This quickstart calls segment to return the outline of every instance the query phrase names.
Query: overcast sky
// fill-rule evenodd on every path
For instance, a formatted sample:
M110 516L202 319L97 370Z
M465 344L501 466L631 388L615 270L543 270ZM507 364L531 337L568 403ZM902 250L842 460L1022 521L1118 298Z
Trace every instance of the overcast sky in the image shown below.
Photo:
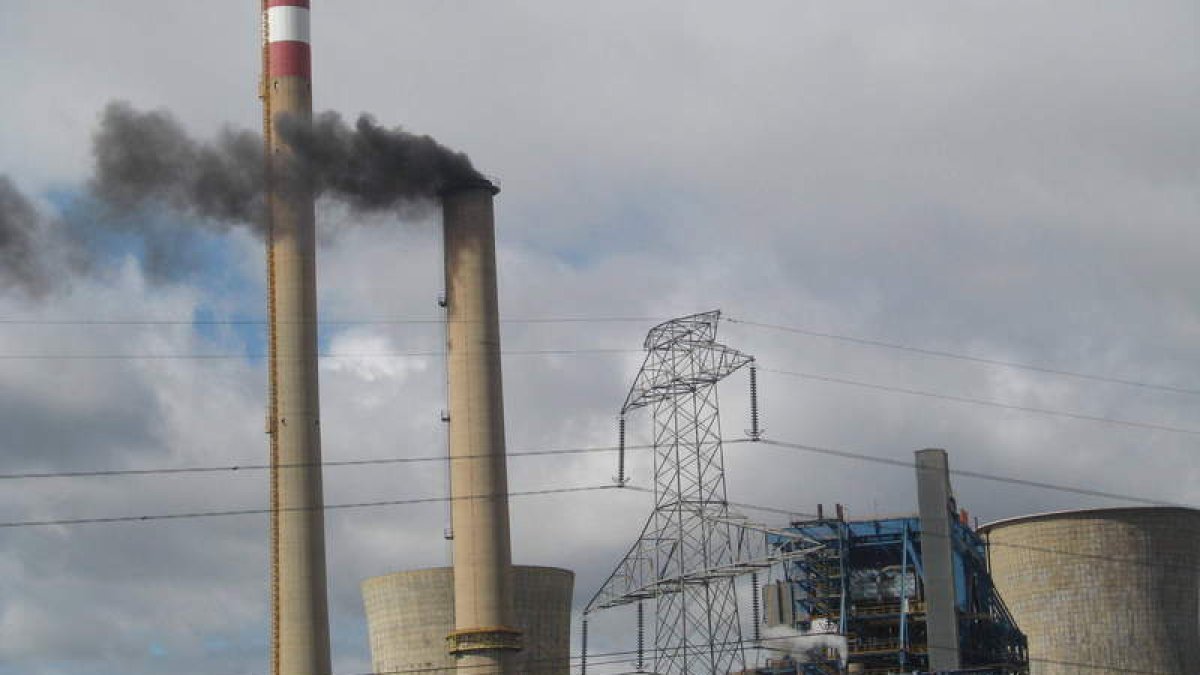
M636 318L640 320L504 324L506 350L631 350L627 352L504 357L507 433L510 451L612 445L617 411L640 362L641 339L656 320L717 308L731 318L1191 390L1200 389L1200 189L1200 6L1193 1L816 3L812 2L477 2L326 0L313 3L315 107L435 135L503 183L497 203L501 306L505 318ZM135 236L107 236L87 203L91 136L108 101L170 111L197 137L258 125L258 1L2 0L0 13L0 171L37 211L35 237L2 258L9 271L34 258L50 272L36 287L6 282L0 297L0 474L265 462L263 326L242 323L263 317L263 244L247 231L187 234L165 259L149 255ZM922 447L946 447L956 468L1191 504L1200 504L1199 397L726 323L720 339L759 358L763 423L770 438L905 460ZM0 675L255 675L267 672L267 518L247 517L0 529ZM438 325L394 321L438 317L440 236L435 219L363 218L324 204L318 275L323 318L361 321L322 327L327 357L320 366L326 460L428 456L444 452L444 371L440 358L396 356L441 347ZM370 670L359 583L371 575L448 563L446 507L432 506L337 510L326 515L335 673ZM264 507L265 472L4 481L0 486L0 522ZM855 514L915 510L911 470L758 445L732 444L726 450L730 499L802 511L841 501ZM514 560L577 570L575 607L584 605L636 535L651 506L647 494L608 492L513 498ZM447 478L437 462L326 470L329 504L443 496ZM982 521L1040 511L1122 503L959 477L958 500ZM614 457L511 458L511 490L609 484ZM746 377L740 372L721 387L726 438L747 428ZM600 621L594 651L632 648L632 635ZM895 388L1075 414L1053 415L896 392ZM648 485L651 469L642 454L630 459L633 482ZM631 443L648 438L648 418L631 419Z

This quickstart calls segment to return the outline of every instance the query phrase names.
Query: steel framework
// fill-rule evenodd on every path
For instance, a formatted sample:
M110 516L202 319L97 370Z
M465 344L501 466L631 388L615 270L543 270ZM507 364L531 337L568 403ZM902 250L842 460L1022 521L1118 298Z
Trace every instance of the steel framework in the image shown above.
M733 578L762 566L744 562L762 556L749 550L762 536L737 525L737 517L730 514L727 499L716 383L754 360L749 356L715 341L720 311L712 311L670 320L651 329L645 341L646 357L621 409L622 421L627 413L646 406L653 410L654 508L639 537L585 609L585 615L597 610L654 600L653 672L665 675L724 674L746 665Z
M879 519L849 521L840 517L792 522L783 535L768 533L771 548L788 558L783 567L788 628L846 636L849 662L864 667L866 672L929 672L929 633L926 620L931 605L926 580L930 532L924 532L918 516L897 516ZM951 600L958 620L963 666L951 672L987 675L1019 675L1028 673L1027 642L995 588L987 571L985 546L978 534L965 523L953 521L950 528L955 568L962 577ZM779 673L825 674L832 668L832 660L798 665Z

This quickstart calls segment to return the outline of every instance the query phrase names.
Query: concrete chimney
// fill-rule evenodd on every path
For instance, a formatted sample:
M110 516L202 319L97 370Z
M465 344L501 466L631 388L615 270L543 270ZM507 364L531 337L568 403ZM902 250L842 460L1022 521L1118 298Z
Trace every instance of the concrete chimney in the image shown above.
M271 662L273 675L327 675L331 672L328 622L318 395L315 269L314 198L301 176L299 183L274 181L270 184L268 225L269 403L268 431L271 441L271 591L272 611ZM265 26L263 99L269 175L280 177L291 150L279 135L274 121L283 116L311 120L311 57L309 37L309 0L262 0Z
M455 628L448 637L448 649L456 656L459 672L516 674L513 653L521 648L521 634L514 626L511 553L508 506L493 205L497 187L483 180L442 191L443 209L449 391L449 442L452 508Z
M927 608L926 622L928 637L929 667L933 672L957 670L961 667L955 578L953 563L953 535L950 504L952 499L947 452L941 449L925 449L916 452L917 487L921 532L922 563L924 568L924 583Z

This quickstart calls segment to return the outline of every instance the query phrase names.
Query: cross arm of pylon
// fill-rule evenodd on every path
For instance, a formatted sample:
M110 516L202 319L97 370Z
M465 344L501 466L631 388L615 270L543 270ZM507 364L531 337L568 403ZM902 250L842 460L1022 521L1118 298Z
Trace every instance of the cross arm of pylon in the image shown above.
M735 577L768 568L775 564L800 557L824 545L817 542L807 541L808 546L796 546L785 552L779 551L772 553L766 545L766 535L805 540L803 536L793 532L753 522L740 515L718 515L697 507L693 510L707 521L733 528L734 559L725 564L688 570L682 574L667 576L655 573L654 543L660 540L649 531L654 519L649 520L638 538L585 608L585 614L598 610L616 607L680 591L685 585L702 583L716 578ZM674 567L668 563L663 568Z
M757 533L806 542L814 546L823 546L823 544L792 530L783 529L751 521L744 516L736 514L720 515L705 514L701 511L701 516L710 521L731 526L739 530L738 539L739 543L747 540L747 533ZM738 548L745 548L743 545Z
M599 593L585 609L585 614L593 611L612 608L681 591L685 586L706 584L716 579L742 576L748 574L770 568L775 565L801 558L811 553L810 547L791 551L765 554L756 557L733 561L727 564L692 570L684 574L661 578L627 588L623 594L613 594Z
M654 565L654 550L649 545L650 539L647 534L652 523L652 518L646 524L633 545L617 565L614 570L601 586L585 608L584 613L587 614L595 610L619 606L653 596L639 593L638 590L647 587L656 576Z
M680 395L694 392L704 386L712 385L744 366L753 362L753 357L722 344L713 342L701 345L688 344L686 357L694 360L695 368L682 373L668 362L680 355L650 351L630 390L622 409L623 413Z

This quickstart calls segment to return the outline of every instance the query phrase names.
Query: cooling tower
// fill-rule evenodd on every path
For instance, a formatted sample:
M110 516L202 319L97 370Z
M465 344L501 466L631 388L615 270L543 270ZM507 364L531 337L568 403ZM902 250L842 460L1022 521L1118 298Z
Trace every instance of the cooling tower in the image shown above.
M453 675L457 673L455 659L448 653L446 637L454 628L454 569L445 567L394 573L369 579L362 584L373 667L376 673L415 672L431 675ZM515 672L533 675L565 675L569 672L570 616L574 576L569 570L548 567L514 566L512 579L515 599L516 628L523 632L524 649L513 656Z
M1193 675L1200 660L1200 511L1171 507L1101 509L1041 514L996 522L980 528L989 545L992 579L1022 631L1027 635L1032 675L1093 675L1104 671Z
M269 403L268 426L271 444L270 502L271 506L270 550L272 619L271 662L274 675L328 675L330 670L317 368L314 202L312 188L301 176L284 186L281 180L271 180L268 196L267 253L269 336ZM308 121L312 114L311 55L309 40L309 0L262 0L265 29L263 96L269 177L281 177L292 150L279 134L274 121L282 115Z

